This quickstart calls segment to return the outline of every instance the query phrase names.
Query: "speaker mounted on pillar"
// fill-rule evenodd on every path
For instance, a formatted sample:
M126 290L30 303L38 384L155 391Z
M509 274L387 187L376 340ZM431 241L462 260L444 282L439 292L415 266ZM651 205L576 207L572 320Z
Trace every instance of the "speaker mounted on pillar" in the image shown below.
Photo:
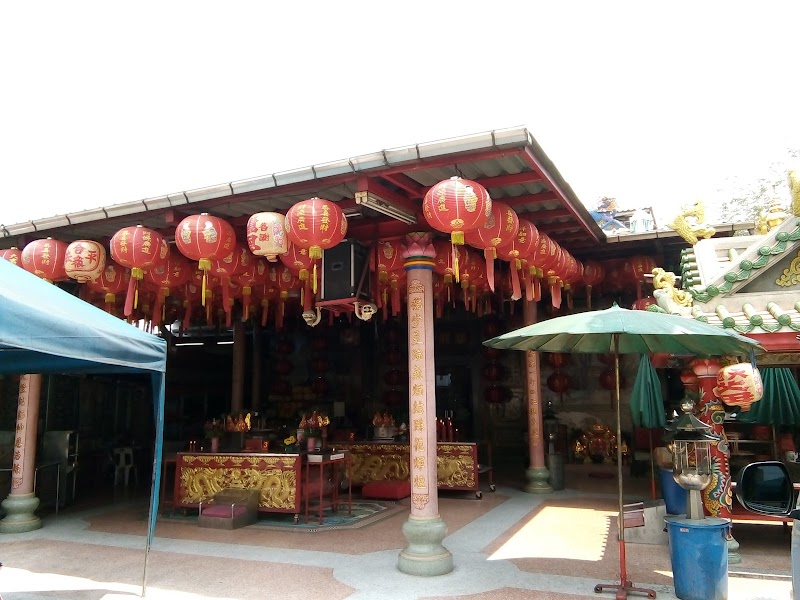
M369 267L369 248L355 240L346 239L335 247L325 250L322 260L322 269L320 283L320 296L315 306L331 311L336 315L351 311L361 320L369 320L378 309L370 297L371 283Z

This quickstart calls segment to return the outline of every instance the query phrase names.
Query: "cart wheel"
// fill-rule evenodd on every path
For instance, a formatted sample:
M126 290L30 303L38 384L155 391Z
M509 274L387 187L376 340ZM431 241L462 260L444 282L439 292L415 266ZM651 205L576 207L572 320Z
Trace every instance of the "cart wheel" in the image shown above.
M475 495L477 499L481 499L482 497L482 493L481 491L477 491L476 493L475 491Z
M494 484L490 484L489 488L491 492L495 492L496 490L496 486Z
M600 593L603 591L601 585L596 585L594 588L594 592L596 593Z
M650 592L648 592L647 596L652 599L656 598L656 592L652 591Z

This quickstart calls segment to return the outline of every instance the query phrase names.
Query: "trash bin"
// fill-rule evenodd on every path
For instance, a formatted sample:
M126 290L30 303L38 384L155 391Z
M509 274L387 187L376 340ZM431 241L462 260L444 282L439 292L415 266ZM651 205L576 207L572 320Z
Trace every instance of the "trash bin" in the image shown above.
M728 555L727 540L730 523L729 519L714 517L703 519L688 519L682 516L666 516L665 520L667 524L675 593L680 600L728 600Z
M674 479L672 469L660 468L660 485L665 504L667 514L676 515L686 515L687 511L688 491L679 485Z
M547 458L547 466L549 474L549 481L550 485L554 491L564 490L565 486L565 475L564 456L556 453L550 453Z

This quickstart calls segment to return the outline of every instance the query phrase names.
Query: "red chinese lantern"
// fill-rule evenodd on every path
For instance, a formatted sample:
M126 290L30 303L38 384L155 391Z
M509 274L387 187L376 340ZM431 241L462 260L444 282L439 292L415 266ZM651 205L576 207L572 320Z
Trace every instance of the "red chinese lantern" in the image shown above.
M17 247L13 247L5 250L0 250L0 259L4 259L18 266L22 267L21 261L22 259L22 253Z
M403 404L408 402L408 393L400 390L387 390L383 395L383 401L385 405L391 406L395 406Z
M645 279L645 275L651 275L656 266L655 260L649 256L635 255L628 260L625 264L628 270L628 276L636 283L637 289L637 298L641 298L642 294L642 284Z
M285 375L289 374L293 370L293 366L291 362L284 358L280 358L273 363L273 371L280 375Z
M599 382L602 387L607 390L615 390L616 386L615 375L614 369L612 367L611 369L607 369L600 374L599 378ZM624 376L620 372L620 387L621 389L625 387L625 380Z
M492 382L499 381L503 379L505 375L505 368L501 365L497 363L490 363L485 366L483 370L483 374L486 380Z
M192 276L192 266L186 258L178 253L169 256L165 262L149 269L145 273L145 281L152 285L156 290L153 308L153 324L158 327L164 316L164 301L170 294L172 290L187 283Z
M405 246L399 240L380 241L376 246L376 269L378 273L379 282L384 284L388 281L389 273L400 270L404 268L404 262L403 253Z
M587 260L584 264L583 275L582 279L587 291L587 308L591 311L591 298L592 288L602 283L605 277L605 268L600 262L592 260Z
M310 259L314 262L312 284L313 291L316 295L316 262L322 258L323 251L339 244L345 237L347 230L347 219L339 206L330 201L315 197L297 203L290 208L286 216L286 226L289 240L297 246L308 250Z
M64 266L67 244L51 238L46 238L33 241L27 244L22 251L22 267L26 270L51 283L68 279Z
M547 353L547 361L550 366L555 369L560 369L569 364L570 355L566 353Z
M547 380L547 386L552 391L559 394L565 394L569 389L570 381L568 376L564 373L559 371L556 371L549 376Z
M269 262L276 262L278 256L287 253L289 241L286 230L286 219L283 214L272 212L263 212L254 214L249 218L246 229L246 237L250 251L257 256L265 256Z
M323 376L319 376L312 379L311 386L312 392L317 396L324 396L328 394L330 387L328 382Z
M253 289L259 286L263 286L267 283L269 267L267 262L262 256L250 261L250 266L243 272L235 276L235 282L242 286L242 297L243 313L242 320L247 321L250 316L250 308Z
M447 180L441 181L430 188L423 199L423 214L429 225L439 231L450 234L452 247L465 244L465 232L471 231L481 226L488 220L491 213L492 201L486 189L476 182L458 177L453 177ZM459 259L456 254L453 259L453 268L456 282L459 282L460 272Z
M226 315L226 326L230 327L231 313L232 303L230 291L232 282L234 277L243 273L250 267L251 262L254 258L247 248L237 242L231 252L224 256L213 261L210 271L213 275L219 277L222 290L223 308Z
M312 359L310 363L310 367L313 372L319 374L329 371L330 365L327 359L323 357L317 357Z
M455 269L456 263L463 268L468 264L470 257L466 247L461 248L453 246L444 240L439 239L435 239L433 243L435 251L434 264L434 272L442 276L443 280L443 285L447 292L446 301L453 301L452 290L452 285L453 281L457 281Z
M503 352L501 349L484 346L482 349L483 354L486 359L490 361L494 361L499 359ZM496 335L490 336L495 338Z
M493 385L486 388L484 392L484 400L490 404L501 404L510 400L510 392L505 386L499 385Z
M495 201L492 205L489 217L484 224L470 231L465 232L465 241L473 247L484 250L487 278L491 291L495 291L494 272L494 261L497 257L497 248L512 243L519 231L519 220L515 211L506 203Z
M680 374L680 379L682 383L687 391L695 392L699 391L699 380L697 375L690 369L683 369Z
M612 263L606 270L606 275L604 281L604 285L610 292L618 292L623 289L625 281L625 276L624 263Z
M654 297L649 296L645 296L636 300L633 304L632 307L633 310L647 310L649 306L656 306L657 302Z
M162 236L159 233L139 225L124 228L116 232L111 239L110 246L111 257L119 264L131 270L131 277L129 281L124 311L126 317L130 316L134 308L138 307L138 282L142 280L146 270L166 260L168 255L168 247ZM164 251L165 246L167 250L165 255Z
M717 374L717 385L713 390L715 395L726 405L738 408L742 411L748 411L753 403L759 401L763 396L763 385L759 370L748 363L740 363L722 367Z
M70 278L74 279L80 283L85 283L96 280L102 273L105 268L106 256L106 252L105 247L97 242L90 240L78 240L70 243L67 247L64 262L65 272Z
M278 298L279 302L276 314L276 328L280 330L283 329L285 313L285 305L292 290L296 290L301 287L301 283L297 278L292 270L284 266L270 268L270 278L272 278L272 272L275 271L275 283L278 289Z
M393 349L386 352L384 356L384 363L390 366L397 366L401 365L406 361L405 357L401 351Z
M388 385L392 387L403 385L406 381L406 377L402 371L398 369L391 369L385 373L384 378L384 382Z
M108 261L103 271L97 279L87 283L90 290L96 293L104 294L105 310L111 314L116 303L116 296L126 290L128 286L129 272L124 268L111 261Z
M528 268L529 258L538 244L539 233L536 227L528 220L519 217L519 226L517 234L508 245L503 245L497 248L498 255L503 259L510 262L512 281L512 299L517 299L521 297L521 289L518 272L521 268ZM526 278L526 295L528 302L533 300L532 278ZM533 275L536 276L535 265Z
M231 225L222 219L205 213L184 218L178 225L175 232L175 242L178 249L182 254L191 260L198 262L198 266L203 274L201 286L201 302L205 307L206 295L206 288L208 284L208 272L212 267L212 262L229 254L234 248L236 241L235 233Z

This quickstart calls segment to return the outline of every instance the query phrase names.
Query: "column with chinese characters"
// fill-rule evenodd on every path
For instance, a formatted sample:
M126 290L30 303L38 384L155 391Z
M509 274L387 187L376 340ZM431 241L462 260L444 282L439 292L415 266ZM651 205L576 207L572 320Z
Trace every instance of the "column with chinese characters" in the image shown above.
M526 476L528 481L524 489L529 493L548 493L553 492L552 486L548 483L549 471L545 465L544 452L543 425L542 418L541 381L539 363L539 356L538 352L526 351L526 374L528 406L528 432L530 465L526 472ZM524 325L531 325L535 323L537 318L537 303L525 300L523 310Z
M710 483L702 492L704 509L712 516L731 519L732 495L730 465L730 451L724 428L725 408L714 391L717 381L717 375L722 367L720 361L715 358L694 359L689 366L698 378L699 398L696 408L697 417L712 428L707 433L715 438L710 449L712 479ZM740 564L742 559L739 553L739 544L731 534L727 542L729 564Z
M448 530L438 511L434 341L433 320L433 286L432 275L435 252L430 233L416 233L408 235L404 255L407 284L409 370L409 393L411 508L409 518L403 526L403 533L408 543L399 556L398 569L403 573L421 576L445 575L453 570L453 555L441 544Z
M34 489L37 431L42 376L38 374L21 375L19 387L18 407L12 467L11 490L9 496L1 504L7 515L0 521L0 533L21 533L41 528L42 524L40 518L34 514L39 505L39 499L35 496Z

